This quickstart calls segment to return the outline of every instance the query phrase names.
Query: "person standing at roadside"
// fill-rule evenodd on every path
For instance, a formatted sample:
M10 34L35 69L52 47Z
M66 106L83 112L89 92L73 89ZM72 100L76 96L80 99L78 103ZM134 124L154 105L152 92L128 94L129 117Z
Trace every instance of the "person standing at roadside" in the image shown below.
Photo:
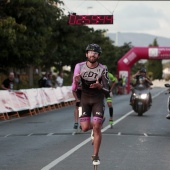
M62 87L63 85L63 81L64 81L63 77L63 73L64 72L60 71L56 78L55 87Z
M51 88L49 87L54 87L53 84L52 79L52 75L53 77L52 73L49 73L47 76L47 81L46 79L45 87Z
M3 90L13 90L14 89L15 79L14 72L10 72L9 75L9 77L2 82L1 87Z

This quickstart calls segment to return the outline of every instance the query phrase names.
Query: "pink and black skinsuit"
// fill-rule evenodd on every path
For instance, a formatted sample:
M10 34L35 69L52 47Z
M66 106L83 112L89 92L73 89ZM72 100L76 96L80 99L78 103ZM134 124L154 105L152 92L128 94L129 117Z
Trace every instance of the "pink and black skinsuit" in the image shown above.
M80 105L82 108L82 112L81 114L79 109L80 122L89 121L90 121L91 115L92 112L93 116L93 122L102 122L104 114L105 105L104 104L104 93L109 93L108 74L107 68L103 65L99 63L97 67L93 68L89 68L86 63L87 62L82 62L77 64L76 64L74 72L72 87L73 92L74 90L75 92L78 87L78 83L75 80L75 76L80 75L81 75L81 87L82 85L81 100ZM103 86L100 90L96 88L90 88L90 85L96 82L97 78L99 82Z

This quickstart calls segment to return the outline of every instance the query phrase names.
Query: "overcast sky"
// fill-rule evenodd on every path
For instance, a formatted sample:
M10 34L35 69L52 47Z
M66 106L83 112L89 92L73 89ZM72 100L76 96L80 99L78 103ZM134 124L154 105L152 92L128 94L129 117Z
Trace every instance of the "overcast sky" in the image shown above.
M85 0L63 0L65 4L64 9L65 7L65 13L67 16L68 12L74 12L78 15L86 15L84 14L91 15L101 15L99 14L104 15L104 14L109 15L113 14L114 16L114 21L113 25L97 25L99 26L93 25L89 25L89 27L93 27L95 29L108 29L108 32L112 32L115 33L120 32L125 33L123 32L129 33L127 32L138 33L146 33L151 34L156 36L160 36L170 38L170 1L114 1Z

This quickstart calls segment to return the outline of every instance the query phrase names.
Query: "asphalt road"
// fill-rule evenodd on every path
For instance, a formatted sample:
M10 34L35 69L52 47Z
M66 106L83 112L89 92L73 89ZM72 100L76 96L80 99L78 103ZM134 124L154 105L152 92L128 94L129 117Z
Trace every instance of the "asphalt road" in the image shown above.
M39 114L39 115L30 117L18 118L8 121L0 121L0 170L80 170L93 170L91 159L93 148L91 144L90 136L90 132L73 135L72 136L74 119L73 114L74 106L70 106L59 109ZM110 129L108 123L109 118L108 107L105 112L106 120L102 129L103 137L99 155L101 160L101 164L98 168L98 170L170 170L170 121L165 118L167 111L166 106L168 94L165 94L165 88L154 88L151 91L153 98L153 104L150 110L141 117L137 116L137 114L133 112L129 103L130 94L126 95L113 96L114 116L114 124L113 129Z

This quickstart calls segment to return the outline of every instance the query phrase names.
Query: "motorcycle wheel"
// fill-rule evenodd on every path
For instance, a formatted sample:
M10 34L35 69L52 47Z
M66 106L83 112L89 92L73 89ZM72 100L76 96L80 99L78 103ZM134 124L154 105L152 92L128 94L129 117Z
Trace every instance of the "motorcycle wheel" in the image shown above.
M138 115L138 116L142 116L143 114L143 106L142 105L138 105L138 113L137 111Z

